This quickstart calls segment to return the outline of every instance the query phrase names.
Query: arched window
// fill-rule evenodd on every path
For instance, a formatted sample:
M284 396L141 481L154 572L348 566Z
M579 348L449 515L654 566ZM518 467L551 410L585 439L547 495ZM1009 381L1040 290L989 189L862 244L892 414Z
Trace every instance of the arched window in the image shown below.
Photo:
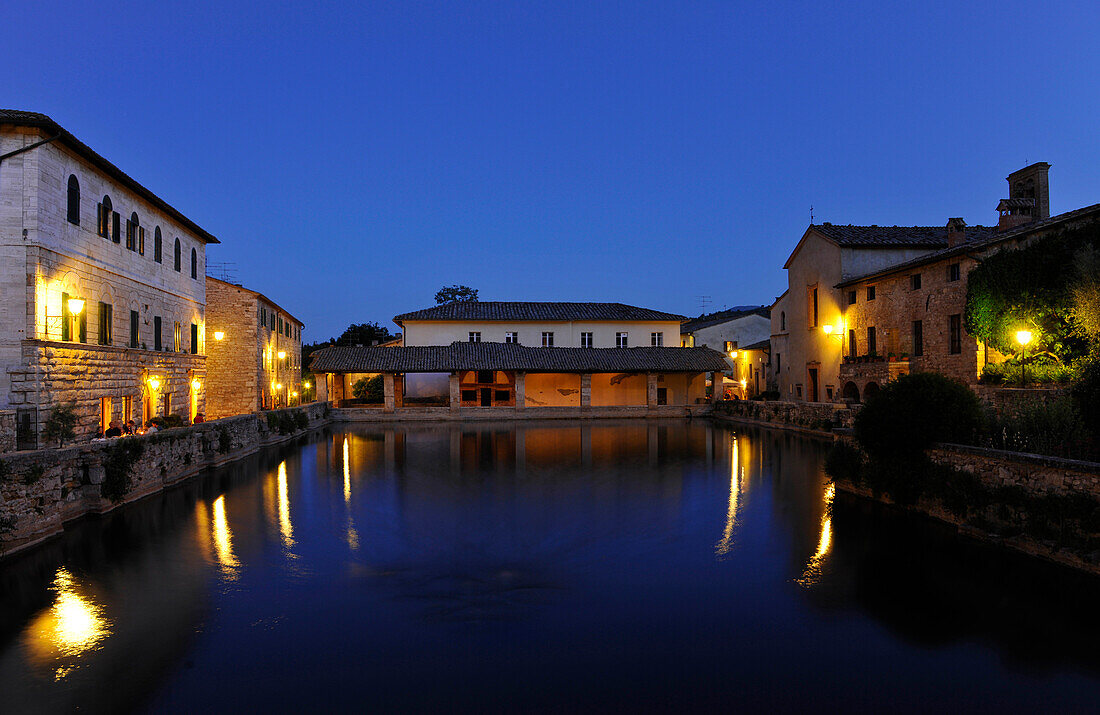
M75 175L70 175L68 179L67 198L67 220L76 225L80 225L80 189L78 180Z
M131 216L126 225L126 248L132 251L137 250L137 245L138 231L140 227L139 217L136 212L132 212Z
M195 248L192 248L191 253L191 276L193 279L197 279L197 253Z
M154 260L158 263L162 263L162 236L160 227L156 226L154 234Z
M97 231L99 236L110 239L110 228L112 212L112 203L109 196L105 195L100 203L97 207Z
M181 271L181 244L180 240L176 237L174 247L174 269L177 273Z

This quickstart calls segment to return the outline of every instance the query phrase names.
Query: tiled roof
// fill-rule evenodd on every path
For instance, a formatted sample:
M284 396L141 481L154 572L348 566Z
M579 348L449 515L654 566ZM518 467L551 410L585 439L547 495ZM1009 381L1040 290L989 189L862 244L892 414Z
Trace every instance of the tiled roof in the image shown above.
M761 350L770 350L770 337L769 339L765 339L755 343L741 347L740 349L748 351Z
M502 343L472 343L456 342L445 346L371 347L346 347L332 346L313 353L309 369L314 372L360 373L391 372L449 372L459 370L513 370L531 372L700 372L728 369L721 353L708 348L680 348L648 347L622 348L544 348Z
M681 333L690 333L707 327L732 321L751 315L758 315L765 318L770 318L770 306L760 305L762 306L740 306L730 309L702 315L692 319L682 325Z
M1035 207L1036 202L1034 198L1010 198L1006 199L1001 199L996 210L1005 210L1015 208Z
M927 226L906 227L892 226L869 226L837 225L827 223L818 225L810 225L812 229L834 241L842 247L862 248L893 247L943 248L948 246L946 226L931 227ZM996 227L972 226L966 229L967 235L976 239L992 234L996 231Z
M200 227L193 221L79 140L48 116L44 114L19 110L0 109L0 124L42 128L49 134L54 135L76 153L97 167L107 175L126 186L185 227L206 243L219 243L218 239Z
M967 241L956 246L937 251L903 263L896 264L887 268L851 278L837 284L836 288L844 288L871 279L909 270L955 256L986 249L1006 241L1020 238L1030 233L1054 227L1059 224L1085 218L1093 214L1100 216L1100 203L1056 215L1052 217L1020 225L1003 232L994 231L979 238L972 238L971 227L966 228Z
M576 302L486 302L475 301L451 303L395 316L394 321L399 324L406 321L572 321L597 320L622 321L684 321L684 316L618 303Z

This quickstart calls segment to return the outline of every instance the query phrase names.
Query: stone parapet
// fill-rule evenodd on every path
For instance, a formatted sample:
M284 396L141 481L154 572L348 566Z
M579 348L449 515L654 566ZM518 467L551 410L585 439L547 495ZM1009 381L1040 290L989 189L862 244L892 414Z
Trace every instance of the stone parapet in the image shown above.
M0 410L0 454L7 452L14 451L16 446L16 413L12 410Z
M844 428L851 427L859 407L840 404L779 401L734 400L720 402L715 409L716 416L827 432L837 427Z
M6 556L60 533L65 523L88 514L109 512L119 506L158 492L205 469L243 457L266 445L289 439L301 430L281 416L301 413L307 417L307 430L327 423L329 409L327 403L312 403L301 407L229 418L137 437L80 444L65 448L18 452L0 456L0 556ZM120 501L113 502L101 496L106 475L105 462L119 445L127 442L141 445L141 454L129 471L130 487Z
M1017 486L1037 495L1052 493L1063 495L1081 493L1100 499L1100 463L962 445L943 444L935 446L927 452L932 461L969 472L977 476L990 487Z

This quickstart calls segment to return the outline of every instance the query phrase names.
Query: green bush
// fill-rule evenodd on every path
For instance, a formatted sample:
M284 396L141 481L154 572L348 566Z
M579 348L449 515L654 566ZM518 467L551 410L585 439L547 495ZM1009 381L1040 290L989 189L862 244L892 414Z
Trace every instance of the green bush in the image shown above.
M77 419L74 403L55 406L45 423L42 434L44 441L48 443L57 440L59 447L63 447L65 440L71 440L74 436Z
M309 427L309 416L302 411L297 411L294 415L295 426L297 430L302 430Z
M1014 412L1004 415L991 415L987 423L985 443L992 448L1069 458L1089 458L1089 435L1076 403L1072 398L1066 397L1048 401L1035 400L1024 404Z
M1049 384L1059 383L1064 384L1071 382L1077 375L1077 371L1071 366L1053 362L1030 363L1025 366L1016 360L993 364L989 364L984 367L979 381L984 384L997 385L1009 385L1020 384L1022 375L1026 378L1026 383Z
M353 384L352 392L355 398L372 402L381 402L384 397L384 387L383 376L380 374L370 378L361 378Z
M113 502L117 503L129 492L131 484L130 476L133 466L144 452L145 446L141 439L133 438L123 438L118 440L107 449L106 456L103 464L105 475L104 481L101 487L101 495Z
M1094 441L1100 440L1100 359L1085 366L1081 372L1080 378L1071 391L1072 398L1088 432L1090 438Z
M863 482L864 457L859 449L847 441L835 441L826 456L824 466L826 474L836 480L847 481L858 485Z
M977 396L962 382L934 373L913 373L889 382L870 398L856 417L854 426L857 442L873 460L888 464L911 462L918 459L933 442L973 443L983 423L983 412Z

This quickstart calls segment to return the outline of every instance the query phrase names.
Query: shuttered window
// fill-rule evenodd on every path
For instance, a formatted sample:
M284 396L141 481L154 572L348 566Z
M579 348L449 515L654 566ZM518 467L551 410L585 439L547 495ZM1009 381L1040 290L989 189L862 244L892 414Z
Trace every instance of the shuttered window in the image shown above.
M199 348L198 325L192 323L190 326L190 353L195 354L199 353Z
M132 310L130 312L130 347L135 348L139 347L140 343L139 326L139 315L138 311Z
M67 220L76 225L80 225L80 189L78 180L75 175L71 175L68 179L67 194Z
M161 351L163 343L162 340L162 318L159 316L154 316L154 351Z
M98 343L101 345L110 345L112 341L113 306L110 304L99 302L98 319Z

